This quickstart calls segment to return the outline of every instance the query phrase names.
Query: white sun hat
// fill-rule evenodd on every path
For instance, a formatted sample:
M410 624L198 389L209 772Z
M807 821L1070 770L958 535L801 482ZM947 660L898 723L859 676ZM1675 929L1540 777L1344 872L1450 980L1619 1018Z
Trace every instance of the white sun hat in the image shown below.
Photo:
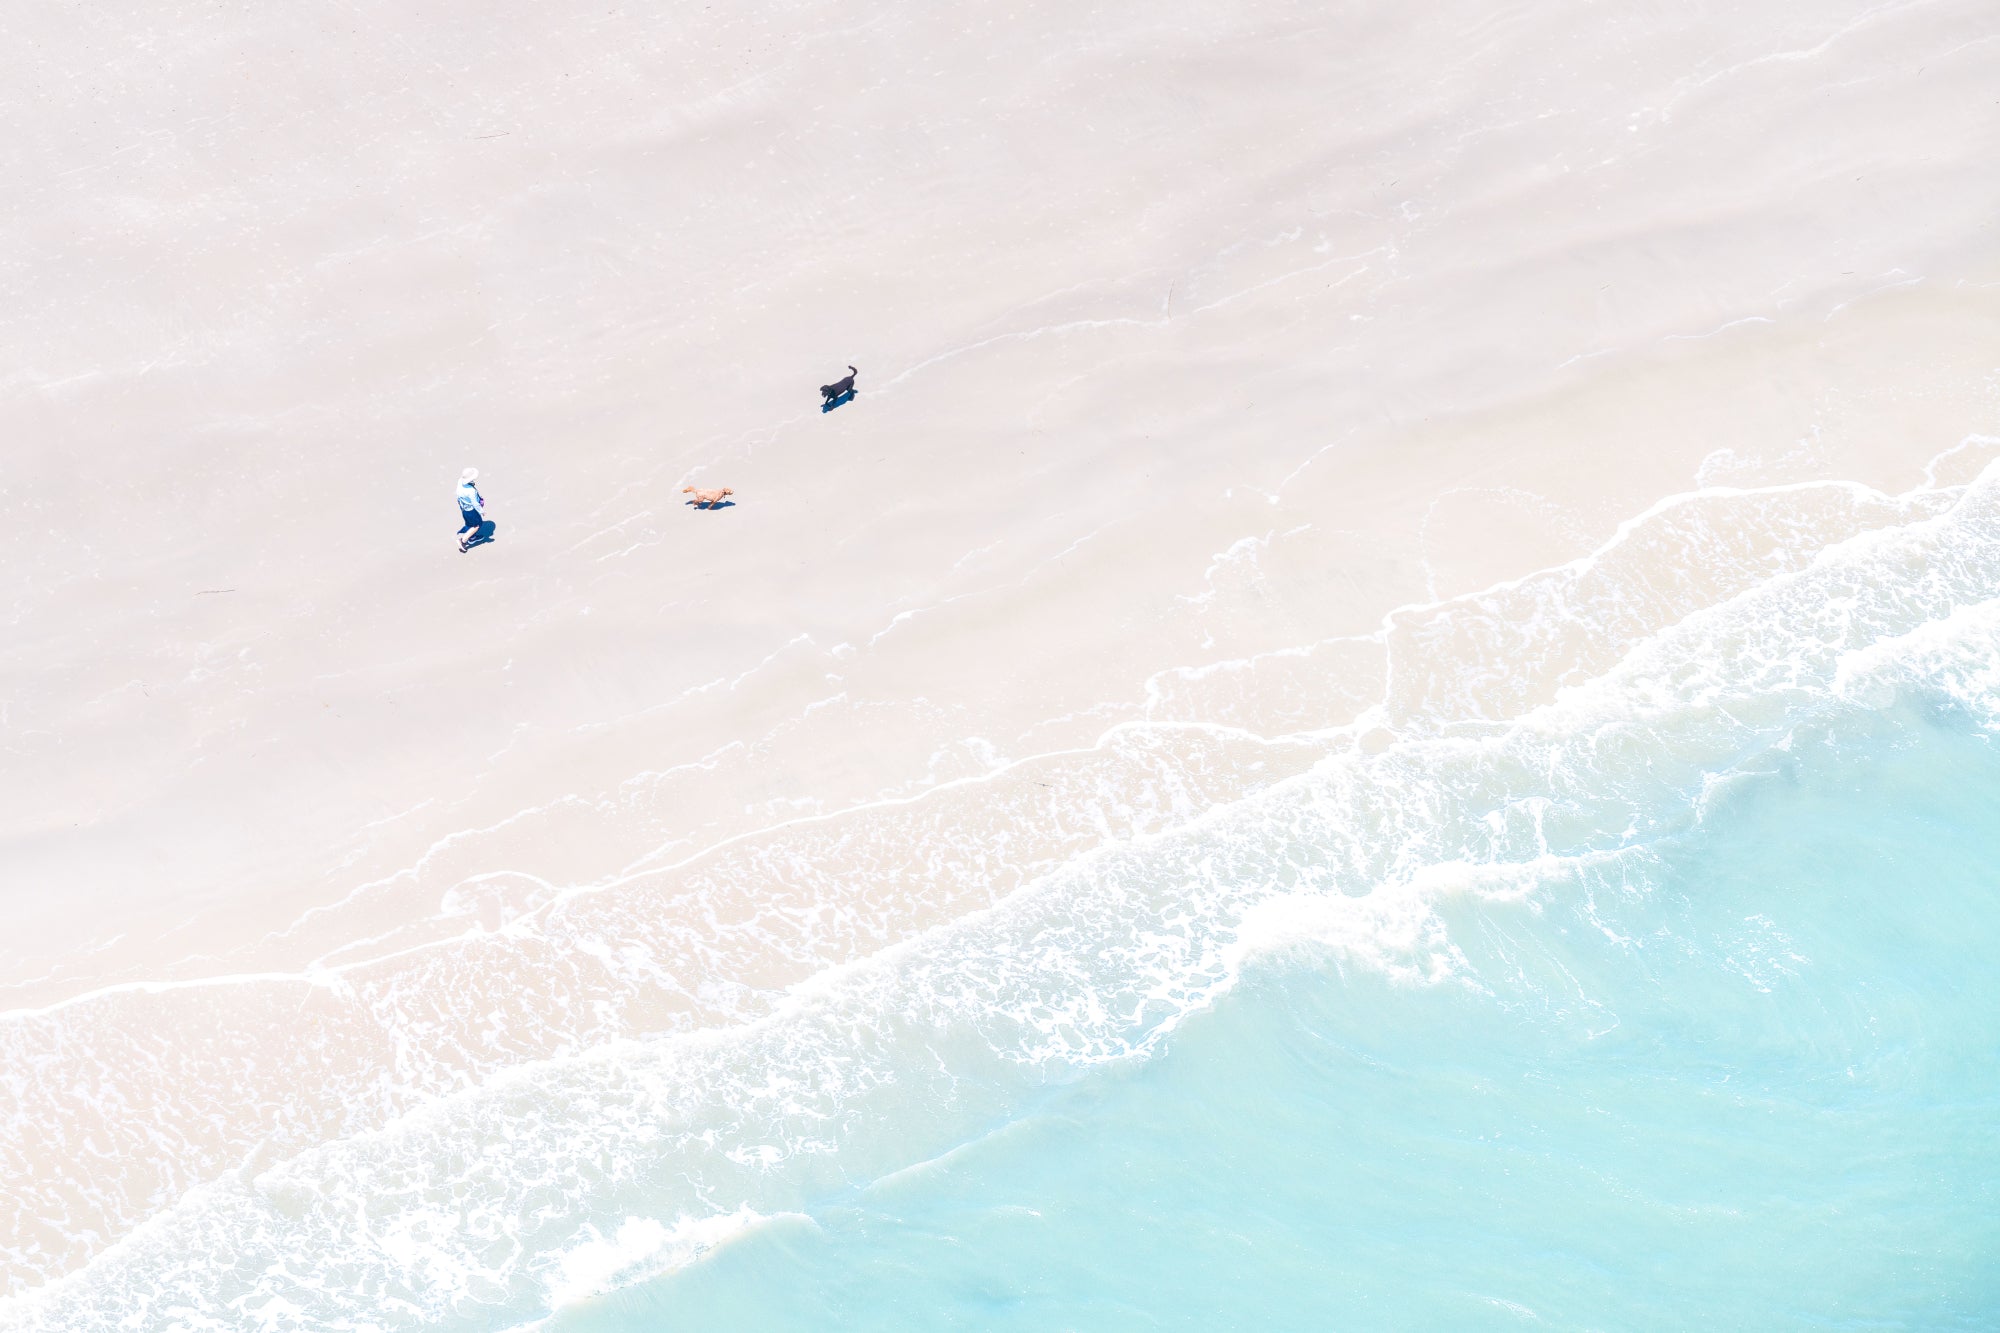
M468 467L462 473L460 480L461 484L475 481L478 475L477 469Z

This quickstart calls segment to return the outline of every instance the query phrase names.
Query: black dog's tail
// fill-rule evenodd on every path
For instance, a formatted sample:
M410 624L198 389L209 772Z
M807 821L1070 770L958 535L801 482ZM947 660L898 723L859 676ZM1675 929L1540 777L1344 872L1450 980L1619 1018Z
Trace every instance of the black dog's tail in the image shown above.
M858 369L852 365L848 367L851 376L854 375L858 375Z

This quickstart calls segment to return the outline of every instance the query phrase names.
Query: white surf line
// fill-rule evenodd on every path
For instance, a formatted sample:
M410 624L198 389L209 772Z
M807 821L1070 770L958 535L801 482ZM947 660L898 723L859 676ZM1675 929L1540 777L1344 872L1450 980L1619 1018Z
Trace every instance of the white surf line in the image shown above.
M306 973L345 970L350 964L332 962L341 955L374 944L381 944L423 927L434 927L446 922L461 921L475 909L444 910L391 927L374 936L349 940L309 961L300 971ZM560 892L560 886L540 876L516 868L476 872L461 878L446 889L441 898L449 900L468 887L499 881L527 884L550 893ZM526 933L513 928L528 912L524 909L491 928L476 923L459 928L452 934L419 942L422 947L482 937L515 936ZM356 961L365 963L403 954L420 946L404 946L383 954Z
M1926 279L1920 275L1884 284L1857 294L1832 306L1823 316L1823 320L1829 321L1837 314L1854 304L1885 292L1905 289L1921 285ZM1890 273L1900 273L1904 271L1899 268L1890 270Z
M1012 318L1070 295L1092 288L1103 289L1111 299L1118 299L1122 288L1141 284L1148 280L1156 280L1156 275L1162 271L1157 265L1110 280L1091 279L1076 283L1014 305L986 322L988 327L1002 326Z
M1257 571L1257 577L1263 577L1257 554L1259 550L1268 554L1276 542L1312 530L1315 525L1309 522L1282 530L1270 529L1260 535L1248 535L1238 539L1222 551L1213 553L1201 577L1208 590L1198 594L1178 595L1176 600L1199 604L1212 603L1217 591L1213 585L1215 576L1241 556L1248 559L1251 568Z
M1822 54L1848 35L1868 25L1881 15L1892 12L1904 12L1925 6L1898 2L1879 5L1864 12L1810 47L1768 53L1745 60L1698 78L1679 82L1657 113L1660 123L1670 123L1673 109L1677 104L1722 79L1765 64L1803 62Z
M801 632L774 649L761 660L733 676L718 676L704 683L686 688L672 698L608 720L580 723L568 729L568 734L583 735L624 727L634 721L678 706L692 699L720 689L725 692L733 692L744 682L800 644L818 646L810 633Z
M1004 544L1004 539L972 549L957 559L947 573L955 573L967 563L982 555L995 549Z
M341 966L328 961L349 950L381 945L410 929L410 925L400 925L375 935L350 940L307 964L306 972L331 970ZM485 875L470 876L447 890L447 895L454 893L462 886L497 876ZM438 918L423 918L413 925L428 924ZM462 939L467 937L469 928L458 931L457 938ZM512 877L504 874L496 877Z
M561 554L566 555L572 554L598 538L614 532L641 519L653 517L653 511L647 509L633 514L593 533L565 549Z
M425 866L439 853L461 839L494 834L519 821L567 803L591 804L573 792L521 809L493 823L455 831L431 843L414 862L354 888L335 901L310 907L280 931L267 933L254 948L285 938L311 919L340 909L367 892L392 886L407 877L421 874ZM584 734L621 727L638 718L672 708L720 687L730 692L795 646L813 641L809 633L795 636L754 665L734 677L720 677L682 691L671 699L609 721L581 724L568 734ZM699 760L664 771L659 777L692 766L714 766L709 761L743 742L733 740ZM333 957L352 945L336 947L323 957ZM628 785L643 774L620 784ZM523 872L491 872L518 875ZM482 878L475 875L462 883Z
M1964 42L1943 52L1930 56L1929 61L1942 61L1966 49L2000 39L2000 32L1996 32ZM1921 66L1918 72L1922 72Z
M1936 467L1946 458L1978 444L2000 447L2000 437L1974 433L1934 456L1925 467L1925 482L1893 496L1863 483L1845 479L1821 479L1752 487L1708 486L1664 496L1643 511L1622 521L1601 545L1563 564L1551 566L1446 598L1402 604L1385 612L1377 629L1364 634L1330 636L1307 644L1199 665L1168 668L1147 677L1147 684L1176 673L1193 677L1270 657L1305 655L1325 647L1344 643L1386 645L1398 619L1476 601L1500 592L1516 591L1534 580L1555 575L1584 572L1625 543L1640 526L1676 508L1709 499L1726 499L1833 489L1892 505L1911 502L1924 495L1963 489L1963 485L1939 486L1935 478ZM1330 728L1262 738L1273 742L1339 733L1357 724L1349 723ZM1146 707L1152 706L1159 697L1149 689Z
M1347 263L1386 252L1392 263L1398 252L1394 243L1387 243L1356 254L1340 256L1315 264L1290 271L1186 311L1185 317L1193 317L1215 310L1266 289L1341 263ZM1364 264L1329 285L1329 289L1345 286L1349 282L1373 270L1373 265ZM1165 320L1155 321L1164 325Z
M442 938L427 940L381 954L344 963L285 972L244 973L170 980L143 980L111 984L40 1006L0 1010L0 1021L45 1017L86 1002L123 994L162 994L176 991L261 984L294 984L346 994L352 990L345 978L350 973L455 944L482 938L527 937L536 934L527 918L542 910L537 908L513 918L494 930L476 926ZM571 892L524 871L502 870L469 877L461 883L504 877L519 878L555 893Z
M1042 326L1031 330L1015 330L993 334L938 354L908 367L871 392L882 393L928 367L998 343L1031 340L1049 332L1064 332L1078 328L1164 324L1167 320L1139 320L1127 316L1101 320L1082 320ZM1106 287L1105 300L1131 299L1121 297L1118 288L1149 278L1161 270L1155 267L1132 273L1108 283L1098 280L1079 282L1018 304L985 321L986 328L1003 324L1012 317L1091 287Z
M1312 451L1279 482L1269 503L1278 504L1286 489L1321 457L1328 452L1351 441L1355 432L1355 427L1349 427L1336 438Z
M1675 509L1705 500L1835 490L1891 505L1912 500L1932 490L1964 489L1917 486L1895 496L1851 479L1824 479L1755 487L1709 487L1665 496L1617 525L1612 535L1596 548L1563 564L1547 567L1437 601L1407 603L1386 611L1377 630L1365 635L1339 636L1321 642L1386 643L1400 618L1485 598L1499 592L1517 590L1536 578L1586 571L1628 540L1644 524ZM1272 737L1224 724L1189 722L1160 722L1145 718L1122 721L1105 730L1092 745L1040 753L1007 762L987 772L950 780L909 796L860 803L820 815L802 817L725 838L684 859L643 874L565 890L558 899L535 911L552 914L573 898L614 889L654 873L671 873L719 849L757 836L874 809L905 806L953 788L991 781L1028 763L1096 752L1111 736L1126 730L1188 730L1270 745L1360 732L1372 724L1369 714L1380 709L1380 703L1351 722Z
M1015 583L1024 582L1035 573L1049 565L1057 563L1076 551L1079 547L1092 540L1108 529L1121 523L1125 519L1114 519L1075 539L1062 550L1036 563Z
M1171 321L1165 308L1157 317L1116 316L1097 319L1080 319L992 335L942 352L914 364L882 384L874 393L884 393L927 368L1001 343L1034 341L1044 336L1107 328L1166 328ZM1208 303L1180 312L1184 319L1213 310L1255 293L1336 264L1387 252L1392 258L1396 252L1394 244L1384 244L1353 255L1343 255L1293 270L1233 292ZM1223 250L1206 267L1250 244L1274 245L1283 243L1283 236L1274 241L1240 242ZM1366 265L1341 279L1338 286L1370 270ZM1297 227L1285 235L1299 236Z
M1921 487L1893 496L1860 482L1844 479L1824 479L1778 484L1765 487L1707 487L1662 497L1642 512L1619 523L1612 536L1595 549L1562 564L1541 569L1470 592L1431 602L1412 602L1386 612L1379 635L1391 632L1397 618L1440 609L1502 592L1517 591L1531 581L1548 576L1585 571L1623 544L1640 526L1676 508L1709 499L1727 499L1801 492L1819 489L1843 490L1860 497L1890 504L1911 500L1931 488Z
M475 931L328 968L165 981L133 981L95 989L44 1006L0 1011L0 1020L41 1017L107 994L151 993L268 981L336 988L347 972L457 943L476 934L529 934L530 919L551 916L573 899L609 891L651 876L672 873L720 850L759 837L874 810L905 807L950 790L998 780L1014 770L1035 762L1092 754L1123 731L1189 731L1269 745L1354 731L1368 724L1366 711L1353 722L1269 738L1244 728L1220 724L1132 719L1113 724L1091 745L1047 751L1008 761L988 771L946 781L907 796L880 798L732 834L665 866L555 891L557 897L522 914L498 932ZM1894 505L1930 493L1965 489L1961 487L1918 486L1895 496L1849 479L1827 479L1757 487L1710 487L1666 496L1620 523L1605 543L1575 559L1435 602L1409 602L1385 612L1378 629L1366 635L1336 637L1322 642L1386 642L1400 618L1515 590L1540 577L1585 571L1628 540L1641 524L1677 508L1703 500L1835 490ZM1983 436L1970 436L1935 458L1939 460ZM539 884L548 883L524 872L499 871Z
M502 745L487 755L484 762L489 770L505 756L514 749L526 732L532 731L532 724L525 721L516 721L509 730Z
M940 600L898 612L883 628L870 637L864 647L871 647L902 624L920 615L933 612L955 603L1005 592L1025 584L1044 568L1060 561L1106 530L1125 521L1121 518L1111 520L1075 539L1061 550L1037 562L1015 578L985 587L951 595Z
M645 484L649 489L657 484L656 478L670 469L685 483L693 483L706 470L733 456L740 448L745 458L754 458L756 446L760 443L768 445L789 428L808 421L821 413L800 413L776 422L749 427L735 432L719 432L709 436L670 461L663 461L648 471ZM686 463L680 466L682 460L705 454L709 454L705 461Z
M1935 456L1926 465L1924 471L1925 489L1939 489L1936 479L1936 469L1944 460L1967 448L1981 445L2000 449L2000 437L1974 433L1968 436L1957 444Z
M333 972L271 972L267 973L248 973L177 980L145 980L117 983L77 994L44 1006L0 1011L0 1021L45 1017L82 1003L124 994L155 995L179 990L270 983L294 984L331 989L341 988L338 978Z
M1039 424L1042 413L1061 395L1078 384L1092 378L1091 373L1083 373L1060 381L1043 394L1035 406L1023 417L1023 423L1031 432L1042 429ZM1100 361L1098 369L1102 370L1127 358L1114 356Z
M1020 734L1020 739L1024 740L1038 732L1071 724L1084 720L1094 721L1101 725L1104 718L1122 713L1143 712L1144 704L1129 702L1101 702L1060 716L1035 723ZM1126 718L1120 720L1143 720ZM1163 673L1155 672L1154 677Z
M1327 646L1343 643L1380 643L1379 631L1365 635L1348 635L1332 636L1307 643L1266 650L1240 657L1215 660L1207 663L1170 667L1151 673L1142 683L1145 693L1144 701L1136 705L1101 704L1065 718L1053 719L1036 727L1059 724L1078 716L1087 716L1093 712L1131 706L1140 707L1150 719L1152 711L1165 703L1159 683L1168 676L1190 681L1199 681L1219 672L1250 666L1267 659L1306 658ZM1269 738L1275 741L1287 740L1288 736Z
M1771 324L1776 323L1772 318L1760 315L1749 315L1730 320L1706 332L1700 333L1681 333L1665 335L1659 340L1663 343L1685 341L1705 340L1731 329L1750 324Z
M662 544L665 539L657 536L650 539L637 541L617 551L595 557L595 561L599 563L610 560L621 558L635 551L652 546Z
M902 624L922 614L936 610L975 595L974 593L961 593L947 597L938 602L896 613L884 627L869 638L865 646L871 648L880 640Z
M726 836L684 857L661 866L595 883L560 890L558 898L523 915L552 914L571 899L598 894L656 875L672 873L730 846L793 828L823 823L874 810L907 807L953 789L991 782L1020 767L1045 761L1093 754L1105 748L1106 742L1119 732L1135 730L1188 731L1262 743L1268 739L1242 728L1202 722L1152 722L1141 718L1114 723L1091 744L1041 752L1002 762L981 772L943 781L909 794L873 798L828 811L804 815Z
M1741 498L1802 492L1817 489L1843 490L1860 497L1892 504L1912 501L1928 492L1959 490L1962 486L1920 485L1893 495L1852 479L1819 479L1752 487L1712 486L1672 494L1656 501L1644 511L1621 522L1607 540L1596 549L1569 562L1496 583L1475 592L1460 594L1436 604L1435 609L1499 592L1516 590L1536 577L1585 569L1624 542L1639 525L1675 508L1707 499ZM1973 434L1933 458L1932 465L1972 443L1993 438ZM1433 608L1431 604L1411 604L1394 609L1385 616L1385 624L1394 617ZM1926 468L1927 480L1932 474L1931 467Z
M880 809L906 807L952 789L995 780L1013 769L1035 762L1091 754L1102 748L1105 741L1122 730L1182 730L1217 734L1256 741L1264 739L1244 729L1214 724L1134 720L1113 725L1094 744L1028 755L980 773L948 780L908 795L878 798L828 811L803 815L730 835L665 865L591 884L560 888L536 875L510 870L486 872L461 882L511 876L550 890L556 897L517 916L497 930L477 928L363 959L293 972L259 972L174 980L144 980L118 983L83 992L45 1005L0 1011L0 1021L42 1018L89 1001L130 993L158 994L182 990L267 983L304 985L338 991L345 991L347 973L486 936L526 937L535 934L535 919L549 917L570 901L685 868L721 850L763 836ZM463 836L463 832L440 840L440 844Z
M62 967L58 966L40 976L0 982L0 991L23 990L59 981ZM106 939L92 941L79 948L72 957L76 959L85 958L112 948L128 937L129 932L121 931Z
M393 815L385 815L380 819L371 819L357 831L362 835L373 829L379 829L384 825L391 825L438 803L437 797L426 797L405 811L399 811ZM278 939L283 939L304 923L304 919L325 911L332 911L336 905L329 904L318 907L311 907L300 917L279 931L267 931L249 949L259 949ZM368 845L362 843L325 872L329 880L342 871L368 855ZM191 953L174 960L169 967L189 967L195 963L220 963L222 956L211 953ZM0 991L9 991L20 988L20 982L15 985L0 985ZM312 971L318 962L306 964L306 971ZM112 943L125 938L121 933L112 939ZM95 948L89 953L97 953ZM333 953L340 953L337 948Z
M287 937L310 920L338 910L370 891L388 887L409 876L418 875L433 858L460 840L491 834L561 803L579 799L571 792L560 797L518 810L491 824L453 831L435 840L412 862L389 874L358 885L336 900L308 908L281 930L267 933L253 947L259 947Z
M91 710L119 695L136 690L145 695L149 687L149 682L135 677L86 702L83 707Z
M361 826L359 832L363 833L403 819L437 802L437 797L427 797L416 804L401 811L375 819Z
M1566 507L1538 493L1520 487L1504 486L1457 486L1440 493L1431 501L1419 526L1419 542L1420 564L1426 575L1426 593L1435 600L1438 596L1435 573L1429 558L1430 530L1438 507L1450 496L1465 494L1482 494L1498 496L1511 500L1529 502L1528 507L1539 512L1543 517L1560 526L1565 540L1575 542L1587 541L1587 535L1579 531L1574 517Z
M619 784L621 791L643 784L656 785L684 772L700 769L715 769L723 756L732 751L750 752L751 745L741 740L731 740L697 759L681 763L664 770L646 770L627 778ZM796 727L813 712L850 699L845 690L807 704L796 717L788 718L774 727L755 743L761 745ZM692 839L682 836L658 846L627 862L616 874L626 877L637 876L661 857L688 843Z
M753 428L739 434L734 444L746 446L745 451L746 457L754 457L756 445L762 443L767 445L775 441L780 434L794 426L810 421L813 417L823 415L817 410L796 414L771 425ZM693 480L707 464L698 464L688 471L688 480Z
M433 948L447 946L477 935L526 933L525 923L556 903L550 901L513 917L498 931L460 932L371 957L338 964L326 962L344 952L386 939L426 922L449 918L430 917L404 924L374 937L348 941L326 952L301 971L227 974L218 977L122 982L94 988L43 1006L0 1010L0 1020L42 1016L87 1000L136 991L149 993L192 988L206 984L235 985L273 980L332 987L343 973ZM567 803L590 804L574 793L521 809L491 824L454 831L434 841L414 862L386 875L359 885L335 901L310 908L281 930L266 934L256 947L287 937L311 919L340 909L364 894L421 873L434 857L462 839L494 834L519 821ZM841 817L848 809L807 815L744 831L667 866L634 871L630 867L643 865L657 850L633 861L614 883L621 884L677 869L733 842L807 822ZM720 686L732 690L799 642L812 642L811 636L801 633L735 678L719 677L632 716L658 711ZM504 878L526 881L560 898L571 891L525 871L502 869L464 877L451 888ZM623 787L642 777L665 777L687 768L713 767L715 758L744 744L733 740L698 760L625 780ZM927 787L909 796L894 798L894 804L921 799L935 788ZM407 811L368 824L372 828L412 812ZM808 713L833 701L824 698L807 707ZM775 731L794 724L797 719L788 719ZM975 774L956 782L973 780L987 775ZM851 808L858 810L871 808L865 804ZM579 886L587 891L597 886Z
M913 365L872 391L876 394L884 394L911 377L931 367L997 344L1032 341L1051 334L1059 336L1073 331L1121 327L1148 328L1165 326L1165 318L1144 319L1133 317L1112 317L1103 319L1084 319L995 335L939 353Z
M660 781L689 770L714 768L722 756L733 750L748 750L751 744L739 738L727 741L699 758L682 762L665 769L647 769L631 775L621 781L618 786L621 791L646 783L656 784ZM774 732L782 728L772 728Z

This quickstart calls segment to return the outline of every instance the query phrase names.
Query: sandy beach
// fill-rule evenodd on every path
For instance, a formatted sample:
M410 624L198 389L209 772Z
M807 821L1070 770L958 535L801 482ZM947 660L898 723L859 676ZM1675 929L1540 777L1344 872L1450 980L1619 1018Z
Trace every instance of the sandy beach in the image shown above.
M1044 868L1185 818L1311 767L1332 745L1381 747L1416 728L1514 717L1615 660L1629 640L1559 642L1532 672L1453 676L1476 644L1397 637L1440 605L1590 556L1666 497L1839 480L1893 494L1971 480L2000 447L1999 30L1979 4L1768 5L1751 14L1261 4L569 11L525 5L433 14L368 3L319 11L186 14L143 5L19 16L3 57L12 97L0 528L9 633L1 645L0 1008L14 1084L1 1162L22 1186L0 1216L0 1294L34 1327L45 1296L192 1189L358 1135L531 1062L756 1017L791 989L984 908ZM496 540L460 555L451 487L477 466ZM854 364L858 395L824 412L816 389ZM732 487L728 508L689 508L681 485ZM1657 558L1692 600L1706 576Z

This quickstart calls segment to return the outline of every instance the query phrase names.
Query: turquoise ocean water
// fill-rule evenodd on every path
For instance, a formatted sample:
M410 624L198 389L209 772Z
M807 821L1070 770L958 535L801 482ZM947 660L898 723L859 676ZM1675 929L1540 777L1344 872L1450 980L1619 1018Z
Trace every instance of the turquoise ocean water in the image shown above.
M1304 947L1260 960L1215 1006L1184 1023L1154 1060L1100 1069L994 1121L941 1157L877 1180L824 1191L670 1275L565 1312L552 1326L570 1333L663 1329L1600 1328L1990 1328L2000 1316L2000 751L1972 718L1920 690L1886 711L1844 711L1741 763L1743 777L1615 863L1544 878L1530 902L1459 901L1443 913L1465 956L1456 981L1410 986Z

